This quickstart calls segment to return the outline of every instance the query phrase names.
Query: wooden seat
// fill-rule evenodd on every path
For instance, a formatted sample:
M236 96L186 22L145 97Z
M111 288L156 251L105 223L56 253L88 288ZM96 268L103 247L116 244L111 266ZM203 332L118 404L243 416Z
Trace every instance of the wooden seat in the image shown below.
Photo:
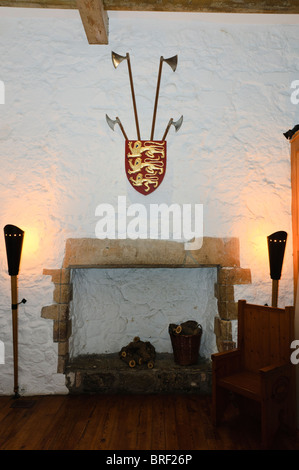
M250 304L241 299L238 303L238 345L236 349L218 353L212 355L213 405L213 421L216 426L221 420L232 393L260 403L262 447L267 448L271 445L272 439L282 423L294 432L296 428L296 413L295 370L290 361L291 350L290 345L294 338L294 307L288 307L284 309Z

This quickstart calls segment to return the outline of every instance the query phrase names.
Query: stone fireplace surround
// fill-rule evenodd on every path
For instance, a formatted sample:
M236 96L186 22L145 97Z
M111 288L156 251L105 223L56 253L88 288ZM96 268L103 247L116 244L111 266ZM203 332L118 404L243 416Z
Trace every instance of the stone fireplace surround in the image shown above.
M192 268L217 267L217 282L215 286L215 297L217 298L218 312L215 312L214 329L218 351L230 349L235 346L232 337L231 321L237 319L237 303L234 298L234 285L251 283L251 274L249 269L240 268L239 249L239 242L237 238L220 238L204 237L201 250L185 251L183 243L165 240L106 240L89 238L67 239L62 269L44 269L43 274L52 276L52 280L54 284L53 301L52 305L42 307L41 314L42 318L53 320L53 341L58 344L58 358L57 373L65 373L69 360L69 339L71 335L71 320L69 316L69 305L72 298L71 269L104 268Z

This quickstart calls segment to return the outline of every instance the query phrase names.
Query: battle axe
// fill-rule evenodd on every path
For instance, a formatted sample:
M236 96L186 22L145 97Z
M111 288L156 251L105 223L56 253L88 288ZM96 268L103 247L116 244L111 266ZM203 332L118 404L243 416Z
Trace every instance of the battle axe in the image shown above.
M119 67L118 66L123 60L127 60L129 76L131 89L132 98L133 104L136 127L138 140L141 140L140 135L139 124L138 119L137 108L136 104L134 88L133 81L131 66L129 53L126 54L126 56L122 56L112 51L112 61L115 68Z
M163 142L165 140L169 130L172 124L175 128L176 133L180 128L182 124L183 120L183 114L178 120L174 122L172 117L171 119L170 119L167 126L163 136L162 139Z
M165 62L170 66L173 71L174 72L175 72L177 65L177 59L177 55L167 59L164 59L162 55L160 58L160 62L157 81L156 94L154 108L151 133L150 139L153 140L154 136L154 132L156 117L158 102L160 85L161 79L163 62Z

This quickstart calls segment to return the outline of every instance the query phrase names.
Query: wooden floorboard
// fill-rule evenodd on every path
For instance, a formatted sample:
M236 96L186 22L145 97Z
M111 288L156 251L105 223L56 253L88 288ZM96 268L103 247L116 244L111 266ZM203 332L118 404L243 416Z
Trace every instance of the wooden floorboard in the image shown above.
M232 407L221 425L215 429L211 419L211 396L173 395L88 395L42 396L14 399L10 397L0 397L0 450L93 450L136 451L140 450L157 451L235 450L260 450L260 430L258 420L251 416L243 417ZM299 450L299 437L280 431L273 442L272 450ZM29 399L34 406L26 408ZM18 401L19 407L11 407Z

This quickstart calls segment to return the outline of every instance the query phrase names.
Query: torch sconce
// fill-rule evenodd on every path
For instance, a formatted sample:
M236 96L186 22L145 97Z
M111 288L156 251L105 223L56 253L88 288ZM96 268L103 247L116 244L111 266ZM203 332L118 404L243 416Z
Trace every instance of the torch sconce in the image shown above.
M18 299L17 278L19 271L23 243L24 233L21 229L13 225L6 225L4 228L4 233L8 267L8 272L11 277L11 305L12 313L13 335L13 344L14 366L14 388L15 398L19 398L18 387L18 304L19 306ZM25 303L27 299L23 299L20 303Z
M278 283L281 277L281 274L284 256L286 243L287 239L287 233L284 231L279 231L272 234L267 237L269 258L270 270L270 276L272 280L272 307L277 307L278 297Z

